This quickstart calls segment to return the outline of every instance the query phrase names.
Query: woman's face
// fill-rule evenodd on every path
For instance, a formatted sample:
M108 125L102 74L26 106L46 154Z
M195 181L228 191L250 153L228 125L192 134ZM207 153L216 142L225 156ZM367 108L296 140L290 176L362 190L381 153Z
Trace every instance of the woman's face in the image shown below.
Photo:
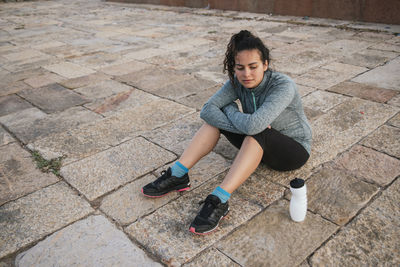
M238 52L235 58L235 73L237 78L242 85L247 88L251 89L256 87L260 84L263 79L264 72L268 69L268 61L262 62L260 55L260 53L256 48L251 50L245 50Z

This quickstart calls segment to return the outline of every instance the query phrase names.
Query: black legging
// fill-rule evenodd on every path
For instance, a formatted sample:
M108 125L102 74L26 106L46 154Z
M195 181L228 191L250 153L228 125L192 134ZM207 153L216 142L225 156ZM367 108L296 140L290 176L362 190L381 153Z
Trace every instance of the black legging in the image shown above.
M263 156L261 161L273 169L279 171L288 171L298 169L306 163L309 157L308 153L302 145L288 136L282 134L276 130L267 128L266 130L253 136L263 149ZM219 130L235 147L240 148L246 135L243 135L229 132L224 130Z

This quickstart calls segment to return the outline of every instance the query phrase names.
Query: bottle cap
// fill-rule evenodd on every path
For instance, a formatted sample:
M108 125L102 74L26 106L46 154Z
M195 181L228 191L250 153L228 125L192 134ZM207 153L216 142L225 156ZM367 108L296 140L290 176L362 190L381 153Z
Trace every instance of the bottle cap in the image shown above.
M293 179L290 183L290 187L295 188L299 188L303 187L305 182L304 180L299 178L297 178Z

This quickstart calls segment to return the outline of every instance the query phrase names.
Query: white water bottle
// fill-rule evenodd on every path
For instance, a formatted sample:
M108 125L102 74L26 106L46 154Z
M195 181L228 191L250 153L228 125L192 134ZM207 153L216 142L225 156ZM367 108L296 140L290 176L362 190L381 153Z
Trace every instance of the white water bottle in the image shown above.
M304 179L296 178L290 182L290 189L292 194L290 202L290 215L293 221L300 222L304 221L305 217L306 217L307 207L307 190Z

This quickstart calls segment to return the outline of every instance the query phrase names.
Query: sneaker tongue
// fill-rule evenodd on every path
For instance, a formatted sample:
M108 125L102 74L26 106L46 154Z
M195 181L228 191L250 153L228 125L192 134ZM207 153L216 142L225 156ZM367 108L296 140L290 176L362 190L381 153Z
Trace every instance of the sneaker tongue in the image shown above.
M217 205L220 203L221 203L221 202L220 198L214 195L210 194L211 195L208 195L205 201L207 202L208 201L212 202Z
M217 196L211 195L209 195L204 202L204 205L202 209L201 208L200 216L203 217L207 218L214 210L218 205L221 201L220 200Z

